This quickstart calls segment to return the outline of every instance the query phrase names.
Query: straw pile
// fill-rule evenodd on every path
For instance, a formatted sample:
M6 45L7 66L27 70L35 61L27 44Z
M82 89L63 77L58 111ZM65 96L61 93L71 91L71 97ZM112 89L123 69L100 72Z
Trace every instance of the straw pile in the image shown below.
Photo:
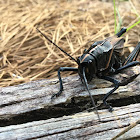
M94 41L100 40L114 34L114 25L113 2L109 3L101 2L97 0L93 1L87 0L47 0L1 0L0 3L1 6L0 9L1 16L0 21L0 64L0 86L6 86L13 85L30 81L35 80L56 77L58 68L63 66L68 67L76 67L78 66L60 51L47 41L36 31L36 26L51 39L60 46L67 52L75 58L81 55L84 49L88 47ZM138 16L140 13L140 2L136 1L123 2L119 4L121 17L123 18L123 26L128 27L138 20ZM140 25L138 25L130 31L125 35L126 39L126 43L125 46L128 47L135 46L140 39L139 37L140 31ZM65 73L63 76L69 75L71 73Z

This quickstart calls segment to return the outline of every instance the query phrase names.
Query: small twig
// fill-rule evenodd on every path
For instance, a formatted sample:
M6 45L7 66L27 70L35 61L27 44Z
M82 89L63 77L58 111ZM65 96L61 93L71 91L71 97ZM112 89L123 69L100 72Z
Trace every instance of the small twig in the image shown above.
M137 121L133 123L122 131L117 135L110 140L114 140L121 136L127 132L138 124L140 123L140 119L138 120Z

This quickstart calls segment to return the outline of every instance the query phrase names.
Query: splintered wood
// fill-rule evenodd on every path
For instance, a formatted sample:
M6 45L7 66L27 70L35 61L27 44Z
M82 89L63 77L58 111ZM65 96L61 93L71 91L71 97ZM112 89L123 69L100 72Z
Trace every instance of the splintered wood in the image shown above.
M66 116L54 119L54 118L47 120L38 121L19 125L16 126L14 125L3 128L0 128L0 138L1 140L8 139L37 139L58 140L67 139L76 140L74 139L81 140L100 140L102 139L109 140L121 132L126 128L134 123L135 123L136 120L140 118L140 104L133 104L135 105L131 105L119 108L114 108L114 112L110 113L106 110L99 111L99 113L101 117L102 122L99 122L97 117L95 113L91 112L92 113L81 113L74 115L70 116ZM130 139L140 137L140 133L139 132L140 128L140 124L138 124L132 129L128 132L118 138L117 140L128 139Z
M61 96L51 101L52 94L57 92L59 87L58 79L34 81L28 83L10 87L4 87L0 89L0 139L51 139L83 139L87 140L91 139L99 140L104 138L109 140L115 136L120 133L129 126L129 128L131 124L133 128L132 128L130 132L122 136L128 138L140 137L139 128L140 130L140 125L138 124L134 127L133 123L135 123L140 117L140 105L139 101L140 93L140 76L138 76L140 73L140 66L136 66L125 70L121 73L116 75L111 76L118 79L122 85L117 91L113 93L108 100L108 102L113 101L111 105L115 105L115 100L117 100L117 106L120 106L120 102L126 103L127 106L115 107L113 113L109 113L107 109L100 109L99 114L102 121L99 123L97 116L94 112L83 111L80 113L74 115L70 115L66 112L72 111L76 109L74 106L77 106L77 108L84 106L86 104L80 103L76 104L77 102L81 102L87 100L90 104L89 96L77 75L63 78L64 86L64 90ZM91 94L92 94L97 102L101 100L106 93L112 89L112 87L110 83L104 80L99 79L95 79L90 87ZM68 105L73 104L73 107ZM127 82L130 82L128 85ZM135 80L132 78L136 78ZM74 114L75 112L71 113ZM70 116L63 116L68 115Z
M21 0L23 1L15 0L9 1L1 0L0 3L1 6L0 11L1 15L0 22L0 68L1 66L0 75L0 86L6 86L13 85L30 81L35 80L56 77L58 68L62 66L68 66L76 67L78 66L60 51L50 44L36 31L36 26L47 35L51 39L57 44L62 47L65 51L71 55L76 58L82 54L84 49L90 47L86 42L92 41L88 44L104 39L109 36L114 35L114 15L113 4L104 2L87 0L85 1L74 0L70 1L42 0ZM117 5L120 11L121 16L123 19L123 23L122 27L124 26L128 27L138 20L135 12L140 13L139 9L140 5L139 1L134 1L130 3L123 2ZM136 45L139 40L139 32L140 25L137 25L134 29L130 30L124 37L126 36L126 42L125 46L130 47L131 51ZM66 73L63 75L67 76L71 73Z

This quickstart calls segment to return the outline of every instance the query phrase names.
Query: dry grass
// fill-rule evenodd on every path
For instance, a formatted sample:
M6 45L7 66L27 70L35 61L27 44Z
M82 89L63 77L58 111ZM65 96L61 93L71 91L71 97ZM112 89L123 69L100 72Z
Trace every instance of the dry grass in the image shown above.
M87 0L24 0L1 0L0 3L1 7L0 8L1 17L0 20L0 38L1 36L0 45L0 86L7 86L35 80L55 77L57 75L57 71L60 66L72 67L76 67L78 66L60 51L48 42L36 31L36 26L52 40L75 58L82 54L83 50L88 47L87 42L92 41L88 44L90 44L94 41L100 40L114 34L114 26L113 3L102 3L97 0L93 1ZM123 3L120 7L121 16L123 17L123 26L129 27L132 23L138 19L135 13L140 14L140 3L136 0L131 3L127 2ZM126 44L124 45L128 47L135 46L140 39L139 37L140 33L140 25L138 25L130 31L125 35L126 39ZM135 10L128 9L124 4L128 5L130 7L134 6ZM70 73L64 74L66 75Z

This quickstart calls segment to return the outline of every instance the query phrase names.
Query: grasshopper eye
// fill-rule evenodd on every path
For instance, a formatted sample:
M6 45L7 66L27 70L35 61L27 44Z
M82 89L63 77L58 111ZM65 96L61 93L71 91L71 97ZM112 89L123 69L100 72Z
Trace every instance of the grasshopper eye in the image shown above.
M88 63L92 63L92 60L89 60Z

